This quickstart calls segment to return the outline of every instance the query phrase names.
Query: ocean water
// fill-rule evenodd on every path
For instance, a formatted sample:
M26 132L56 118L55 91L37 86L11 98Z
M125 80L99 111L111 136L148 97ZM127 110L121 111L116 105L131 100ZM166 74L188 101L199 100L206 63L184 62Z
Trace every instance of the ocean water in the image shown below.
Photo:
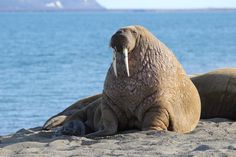
M112 34L119 28L124 26L137 24L145 26L170 48L171 48L188 73L190 74L201 73L222 67L236 67L236 12L211 11L213 12L48 12L8 13L0 13L0 127L0 135L8 134L16 131L22 128L27 128L41 126L48 118L64 109L71 104L79 99L102 91L106 72L112 60L111 50L109 47L109 40Z

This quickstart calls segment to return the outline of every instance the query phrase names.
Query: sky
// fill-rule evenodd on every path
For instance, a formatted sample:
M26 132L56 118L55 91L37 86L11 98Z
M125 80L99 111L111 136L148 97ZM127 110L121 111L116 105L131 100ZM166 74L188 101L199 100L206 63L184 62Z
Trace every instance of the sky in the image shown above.
M207 8L236 8L236 0L97 0L101 5L109 9L188 9Z

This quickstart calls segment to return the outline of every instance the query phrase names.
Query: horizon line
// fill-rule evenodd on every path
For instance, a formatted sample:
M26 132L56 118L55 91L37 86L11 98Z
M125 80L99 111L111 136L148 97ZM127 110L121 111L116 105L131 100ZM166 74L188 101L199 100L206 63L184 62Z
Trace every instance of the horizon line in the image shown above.
M200 8L116 8L108 9L106 8L104 9L109 11L110 10L236 10L236 7L231 8L225 7L226 8L222 7L204 7Z
M25 9L11 10L13 9L5 10L0 10L0 12L55 12L59 11L70 12L76 11L78 12L95 11L101 12L112 11L151 11L149 12L156 11L236 11L236 8L231 8L225 7L227 8L221 7L223 8L213 7L208 7L204 8L168 8L155 8L151 9L143 8L124 8L106 9L108 8L100 9L50 9L46 10L48 9L43 10L45 9L39 10L41 9L29 10Z

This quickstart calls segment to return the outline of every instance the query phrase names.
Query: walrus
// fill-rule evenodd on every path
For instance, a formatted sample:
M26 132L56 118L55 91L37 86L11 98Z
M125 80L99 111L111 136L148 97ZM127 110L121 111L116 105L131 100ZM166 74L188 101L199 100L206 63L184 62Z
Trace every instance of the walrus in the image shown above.
M102 126L101 123L101 102L102 98L103 97L99 98L87 105L80 109L75 113L68 117L69 118L64 120L65 122L60 130L62 134L70 135L83 136L92 133L96 130L97 130Z
M101 124L100 125L101 117L101 106L102 94L98 94L82 99L74 103L63 111L53 116L46 121L42 128L44 130L50 130L59 126L64 126L59 130L61 134L71 135L82 136L93 132L99 128Z
M218 69L205 74L196 76L191 78L196 87L197 88L200 95L201 101L201 118L203 119L214 118L225 118L233 120L236 120L236 68L226 68L222 69Z
M154 130L166 130L184 133L192 131L196 126L200 117L200 98L197 90L176 58L170 49L169 49L145 28L141 26L130 26L119 29L112 37L109 45L113 48L113 62L109 69L105 80L100 107L101 113L100 125L94 132L85 135L89 137L94 136L103 136L112 135L120 131L127 129Z

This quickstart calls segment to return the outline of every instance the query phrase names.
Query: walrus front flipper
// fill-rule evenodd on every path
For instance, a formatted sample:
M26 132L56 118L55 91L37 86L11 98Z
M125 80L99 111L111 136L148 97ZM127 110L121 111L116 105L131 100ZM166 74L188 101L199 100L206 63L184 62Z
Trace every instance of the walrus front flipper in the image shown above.
M70 106L63 111L58 114L55 115L48 119L43 126L42 129L47 130L49 130L56 127L63 125L65 121L69 118L79 110L84 108L84 107L100 98L102 95L103 94L99 94L83 99L80 100Z
M143 131L150 130L159 130L157 131L167 130L167 129L169 125L169 118L170 118L168 113L166 109L155 108L151 108L145 113L143 121L142 128Z
M56 127L61 125L65 120L68 116L64 115L62 115L56 116L58 115L54 116L48 120L46 122L43 126L42 129L45 130L49 130Z

